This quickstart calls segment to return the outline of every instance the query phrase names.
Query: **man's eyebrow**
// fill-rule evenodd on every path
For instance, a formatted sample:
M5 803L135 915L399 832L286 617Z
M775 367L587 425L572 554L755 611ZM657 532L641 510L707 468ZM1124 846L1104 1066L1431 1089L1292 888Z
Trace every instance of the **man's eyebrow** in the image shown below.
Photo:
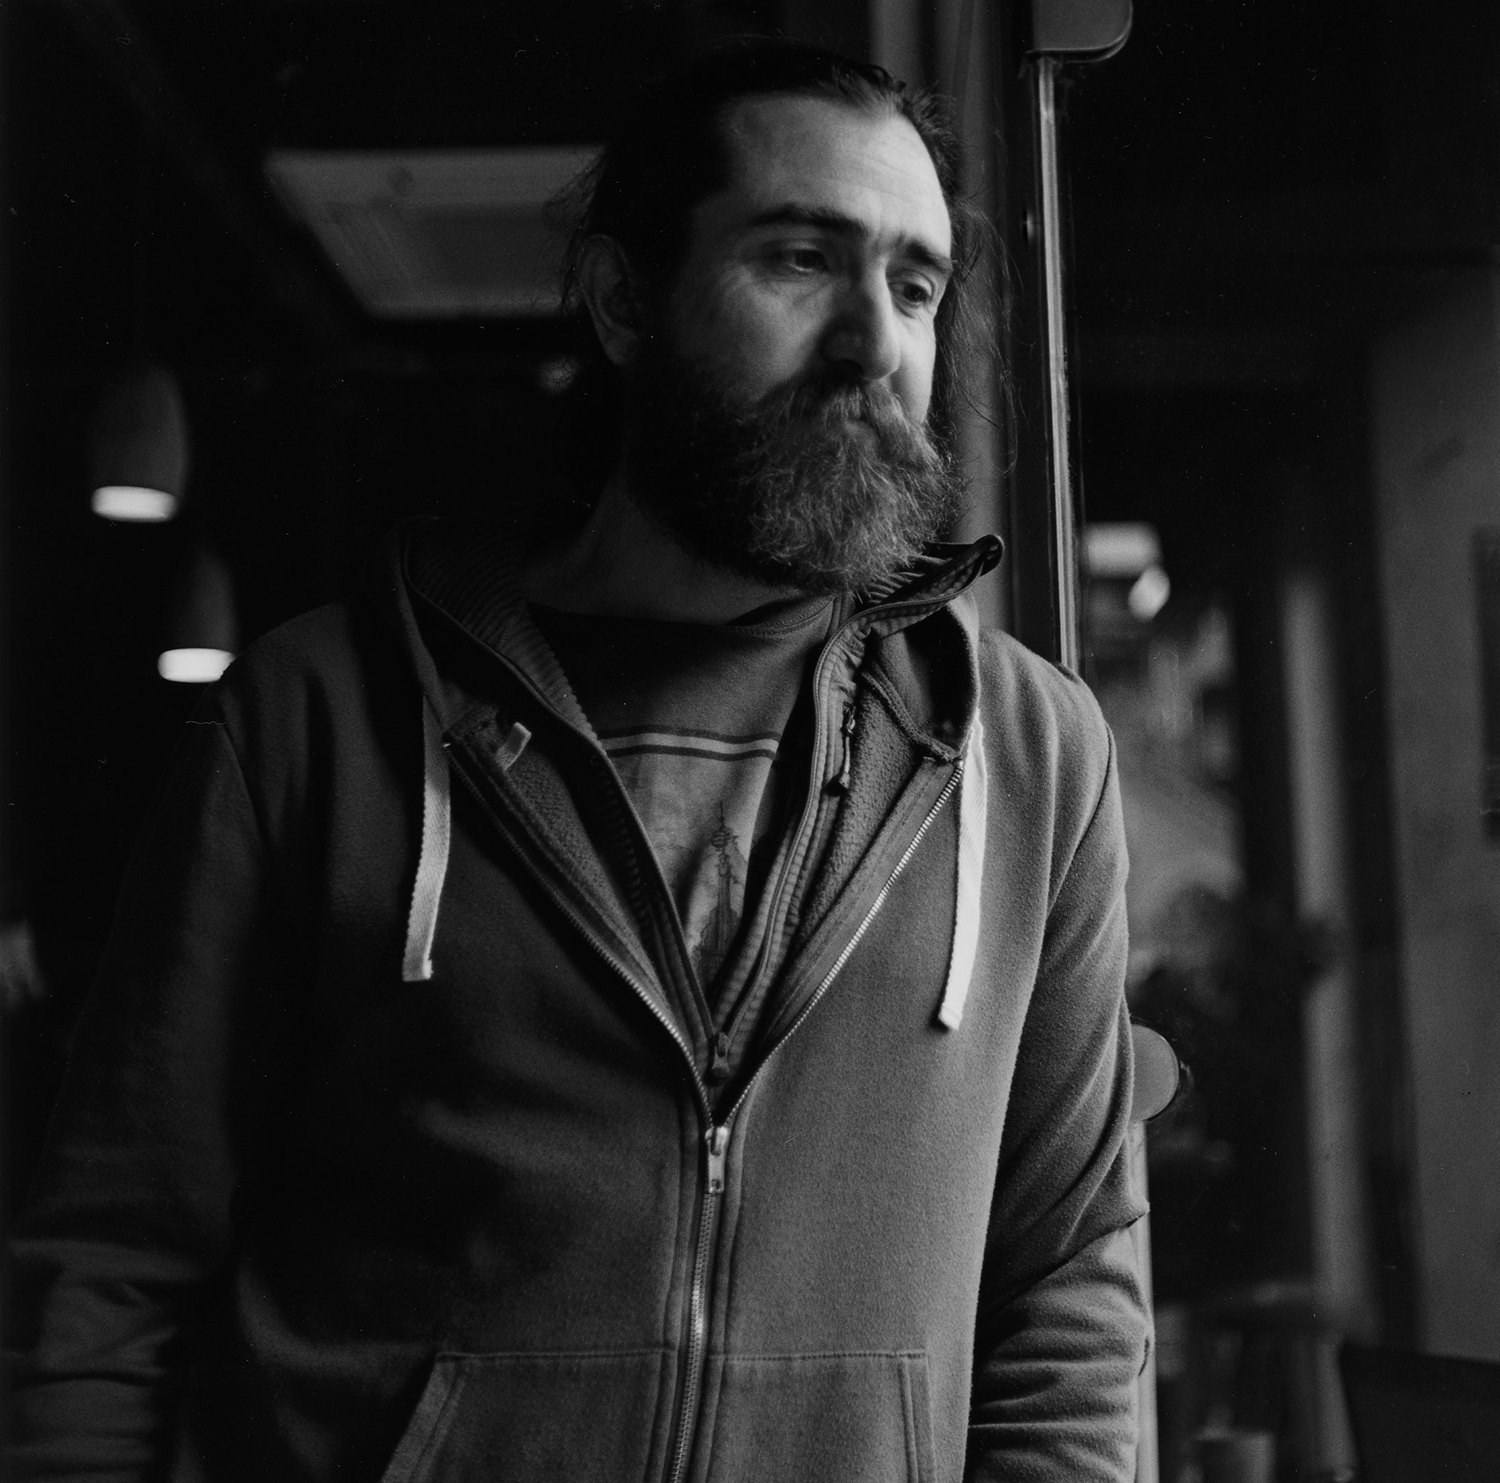
M831 209L788 203L771 208L752 217L745 225L749 228L783 225L814 227L841 236L860 236L866 233L866 226L855 218ZM902 255L923 266L946 277L953 274L953 259L915 238L901 238L900 247Z

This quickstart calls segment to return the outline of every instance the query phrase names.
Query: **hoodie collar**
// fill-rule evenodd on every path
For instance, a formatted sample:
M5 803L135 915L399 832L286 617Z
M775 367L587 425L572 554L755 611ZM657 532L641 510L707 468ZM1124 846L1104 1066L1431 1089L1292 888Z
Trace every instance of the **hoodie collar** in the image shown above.
M533 622L519 581L524 549L499 522L457 521L428 524L405 533L397 552L404 586L420 601L517 669L573 727L593 739L593 730L553 652Z
M593 731L556 658L532 620L519 578L525 550L508 524L492 519L411 522L397 528L387 542L384 566L394 580L381 582L414 629L407 594L438 613L519 671L573 725L590 737ZM866 633L884 638L948 605L1000 561L1003 548L999 538L987 535L970 544L933 543L908 570L897 573L860 595L851 616ZM963 629L972 661L977 651L978 617L973 603L959 603L951 610ZM433 700L435 676L421 672L431 666L418 664L420 677Z

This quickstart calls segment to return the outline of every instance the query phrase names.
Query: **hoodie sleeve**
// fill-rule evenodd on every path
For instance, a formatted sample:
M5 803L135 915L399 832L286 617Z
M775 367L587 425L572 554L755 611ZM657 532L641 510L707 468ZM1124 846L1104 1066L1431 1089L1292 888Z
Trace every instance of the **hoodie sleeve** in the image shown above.
M1124 1483L1134 1477L1138 1377L1144 1362L1147 1318L1128 1227L1146 1208L1131 1178L1126 1139L1131 1093L1130 1037L1123 993L1127 944L1124 897L1125 849L1113 745L1109 739L1103 787L1051 902L1038 973L1021 1040L992 1211L980 1297L966 1477L972 1480L1065 1480L1069 1483Z
M44 1160L13 1238L11 1477L129 1480L161 1472L172 1424L174 1362L192 1323L226 1268L240 1212L257 1180L295 1079L292 1026L299 970L290 967L288 923L264 839L225 723L207 708L187 729L165 787L128 870L106 956L77 1033Z

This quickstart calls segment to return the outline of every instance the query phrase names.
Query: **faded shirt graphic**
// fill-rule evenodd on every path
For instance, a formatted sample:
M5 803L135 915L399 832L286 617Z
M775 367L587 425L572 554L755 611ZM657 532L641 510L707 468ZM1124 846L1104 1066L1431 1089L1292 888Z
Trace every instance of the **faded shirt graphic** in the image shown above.
M574 615L531 604L533 614L628 791L676 905L690 957L709 998L758 947L759 897L786 830L787 790L796 780L783 757L784 740L811 661L831 627L833 602L819 597L772 604L733 624L706 625Z
M777 789L771 785L781 739L779 730L728 736L710 731L656 728L617 732L600 738L630 792L675 901L700 983L712 984L739 938L753 856L760 867L765 846L776 849Z

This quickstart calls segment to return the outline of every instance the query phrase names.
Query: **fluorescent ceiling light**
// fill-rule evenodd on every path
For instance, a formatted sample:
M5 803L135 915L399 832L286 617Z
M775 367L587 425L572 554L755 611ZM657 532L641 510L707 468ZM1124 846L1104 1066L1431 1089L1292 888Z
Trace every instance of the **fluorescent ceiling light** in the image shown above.
M596 146L430 151L273 150L264 171L289 211L312 230L327 256L367 311L379 317L409 319L526 318L553 316L560 308L558 285L564 233L551 218L548 204L596 157Z
M158 672L163 679L174 682L204 684L218 680L235 657L231 652L214 648L176 648L164 651L159 656L157 664Z
M178 500L175 495L159 489L125 485L106 485L95 489L91 498L92 512L105 519L124 522L164 522L172 519L178 511Z
M1121 579L1137 577L1149 567L1162 564L1162 552L1157 532L1150 524L1130 522L1114 523L1091 523L1085 526L1083 534L1083 558L1086 571L1093 577Z

